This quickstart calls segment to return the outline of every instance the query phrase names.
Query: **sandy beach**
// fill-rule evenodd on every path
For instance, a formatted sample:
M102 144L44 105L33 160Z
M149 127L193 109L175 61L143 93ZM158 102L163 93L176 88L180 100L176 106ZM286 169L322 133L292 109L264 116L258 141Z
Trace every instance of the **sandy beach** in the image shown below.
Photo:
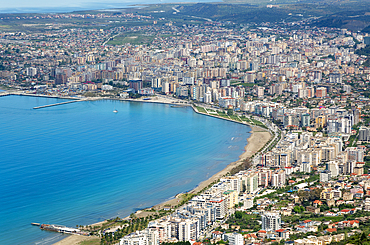
M91 242L92 242L96 241L98 245L99 243L100 245L100 238L95 236L89 236L91 237L86 236L76 235L71 235L66 238L56 243L53 244L58 245L77 245L83 242L86 242L86 244L89 244L88 241Z
M259 127L254 126L250 126L252 130L251 135L248 139L248 143L245 147L245 152L239 156L239 160L231 163L225 168L208 179L202 182L189 193L196 193L202 190L213 182L219 180L223 176L230 172L232 169L240 164L247 158L251 156L267 143L267 141L271 138L271 134L267 131ZM154 208L158 210L165 208L163 207L175 206L181 201L181 197L177 197L175 198L160 204L154 206ZM136 215L140 217L145 216L145 210Z
M251 136L247 139L248 143L244 148L244 152L239 156L239 160L231 163L225 168L208 179L202 182L192 190L188 193L197 193L199 192L208 186L213 182L218 180L222 177L226 175L235 167L239 165L246 159L250 157L255 153L267 143L271 137L271 134L266 130L260 127L256 126L251 126ZM97 239L97 237L87 237L76 235L72 235L54 244L55 245L77 245L84 241ZM178 203L182 201L181 195L177 195L176 197L165 202L156 205L152 207L157 210L161 210L165 207L175 207ZM153 212L148 212L144 210L139 210L134 214L139 218L148 216L153 214ZM92 226L100 226L106 221L102 221L91 225ZM168 101L157 101L160 103L168 103Z

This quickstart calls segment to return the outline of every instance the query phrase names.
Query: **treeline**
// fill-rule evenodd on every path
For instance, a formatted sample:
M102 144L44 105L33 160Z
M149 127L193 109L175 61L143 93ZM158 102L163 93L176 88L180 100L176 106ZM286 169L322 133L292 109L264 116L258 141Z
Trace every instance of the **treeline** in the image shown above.
M369 56L370 54L370 45L367 45L363 48L359 49L354 52L359 55L364 55Z
M106 232L101 238L101 244L104 245L116 244L121 238L129 234L138 230L142 230L146 228L150 220L148 217L144 218L133 219L129 222L125 221L122 224L122 228L113 233L111 232Z
M250 168L251 166L251 162L249 158L244 160L243 161L240 165L239 165L235 167L232 170L231 168L230 174L233 175L243 170L246 170Z

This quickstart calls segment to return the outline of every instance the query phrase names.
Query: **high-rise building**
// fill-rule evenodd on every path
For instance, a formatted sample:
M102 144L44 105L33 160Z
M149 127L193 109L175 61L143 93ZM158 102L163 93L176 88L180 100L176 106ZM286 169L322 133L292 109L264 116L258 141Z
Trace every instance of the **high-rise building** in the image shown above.
M161 78L153 78L152 81L152 87L154 88L158 88L162 87L162 85Z
M222 87L226 87L230 86L230 80L228 79L222 79L220 85Z
M320 182L327 182L331 179L331 175L330 171L323 171L321 172L320 173Z
M350 161L363 162L364 154L364 150L361 146L359 147L350 147L346 148L347 155L347 159Z
M342 74L338 73L333 73L329 75L329 82L332 83L342 83Z
M351 91L351 86L349 85L345 85L347 84L343 85L343 91L347 92L345 93L350 93Z
M243 176L242 177L243 182L244 180L245 192L248 193L253 193L257 190L258 186L258 174L256 173L249 173Z
M170 91L170 86L169 82L166 82L162 83L162 92L166 94L168 94Z
M223 192L222 196L227 200L227 203L228 209L231 209L235 207L235 205L239 203L238 197L238 193L236 191L232 190L228 190L228 191Z
M304 114L302 114L301 117L301 126L304 127L309 127L310 125L310 114L306 113Z
M28 67L26 70L26 75L29 76L35 76L37 73L37 69L33 67Z
M142 90L143 84L142 80L132 80L130 81L129 82L129 87L135 90L135 92L138 92L141 88Z
M183 77L183 84L188 85L194 85L195 83L194 77Z
M286 175L284 170L280 170L273 173L271 177L271 186L276 187L284 187L286 183Z
M302 162L302 164L300 166L300 172L309 173L311 172L311 166L309 162Z
M221 178L220 181L223 182L229 183L231 187L231 190L233 190L237 192L237 194L239 194L241 190L241 182L239 178L235 176L229 176L227 177Z
M264 96L264 87L258 87L257 90L257 95L259 98L263 98Z
M327 93L327 89L324 87L320 87L316 89L316 94L315 94L317 98L321 98L326 97Z
M362 126L359 130L359 141L369 141L370 139L370 128Z
M313 71L313 72L312 76L313 74L313 80L314 78L315 82L320 82L322 78L322 72L319 70L315 70L317 71Z
M261 216L262 218L262 230L269 231L275 231L281 228L281 217L279 213L272 213L266 212Z
M355 125L359 123L360 119L360 110L356 108L354 108L353 110L352 108L353 120L353 125Z
M330 172L331 175L329 176L334 177L338 176L339 172L339 170L338 163L335 161L331 161L326 164L326 170Z

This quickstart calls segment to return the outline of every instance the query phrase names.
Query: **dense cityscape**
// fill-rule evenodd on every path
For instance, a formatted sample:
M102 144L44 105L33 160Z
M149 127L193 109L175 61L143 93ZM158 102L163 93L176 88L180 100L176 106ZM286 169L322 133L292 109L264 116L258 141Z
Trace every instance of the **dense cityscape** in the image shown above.
M81 226L64 232L99 237L98 244L151 245L188 242L197 245L213 243L234 245L255 244L360 244L368 244L370 208L370 159L368 155L370 143L370 105L368 87L370 76L369 52L370 34L335 28L309 26L311 19L300 21L275 24L245 25L207 20L201 24L187 24L179 25L147 15L130 13L113 16L117 18L145 21L146 25L101 29L97 27L64 29L62 24L53 24L43 32L0 32L0 81L3 95L15 93L28 95L80 99L134 100L155 103L169 103L180 106L192 106L197 113L245 124L270 133L271 137L260 149L241 161L241 165L200 191L179 194L179 203L158 209L148 208L143 216L138 212L125 219L121 218L112 219L99 226ZM53 14L28 17L37 19L110 18L114 15L97 14Z

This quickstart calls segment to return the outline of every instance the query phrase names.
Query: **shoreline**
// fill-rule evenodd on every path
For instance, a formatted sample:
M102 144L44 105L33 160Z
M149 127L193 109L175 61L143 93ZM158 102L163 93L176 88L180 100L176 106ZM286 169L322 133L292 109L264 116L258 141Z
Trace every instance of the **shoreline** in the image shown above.
M247 144L244 148L244 152L240 155L238 160L230 163L222 170L213 175L209 178L201 182L194 188L190 191L185 193L190 193L195 194L199 192L205 188L213 182L218 180L222 177L226 175L235 167L239 165L246 159L251 156L267 143L267 141L271 138L271 134L266 130L262 131L258 126L248 125L247 126L251 127L251 132L250 130L251 136L247 140ZM154 209L161 209L166 206L171 205L178 204L173 202L179 200L179 193L173 198L162 203L153 206ZM258 142L252 142L258 140Z
M258 126L214 115L207 114L202 112L199 112L195 106L186 102L181 104L181 100L173 100L161 97L157 97L153 100L114 99L110 98L98 98L105 100L112 100L134 102L154 103L163 104L175 105L187 107L191 106L195 113L220 119L226 120L230 122L241 124L251 128L250 135L247 139L247 143L242 154L239 155L239 159L230 163L223 169L200 183L191 190L186 192L178 193L175 197L171 197L170 199L145 209L136 211L134 214L139 218L148 216L153 213L145 211L151 209L160 210L166 207L173 207L182 201L182 194L186 193L195 194L201 191L207 187L212 183L219 180L222 177L228 174L234 168L242 164L244 160L250 157L265 145L270 140L272 136L268 130ZM97 236L89 236L89 237L77 235L71 235L53 244L55 245L71 245L75 244L77 245L84 241L97 239ZM19 93L10 92L9 95L33 96L38 97L44 97L66 99L73 99L60 96L41 96L33 94ZM108 220L86 225L95 226L100 226ZM129 216L124 218L125 219L129 218Z
M159 210L165 208L163 207L176 206L182 199L180 194L187 193L192 193L194 194L199 192L208 186L213 182L218 180L222 177L227 174L235 167L241 164L246 158L250 157L267 143L267 142L272 136L268 131L257 126L243 124L250 127L251 127L250 136L247 140L247 144L244 148L244 152L240 155L238 160L233 162L229 164L222 170L213 175L209 178L199 183L198 185L188 192L179 193L174 197L168 200L145 209L136 211L135 214L137 218L147 217L153 213L145 211L151 209ZM71 235L53 244L54 245L78 245L80 242L88 240L87 237L76 235ZM108 220L104 220L93 224L88 224L91 226L100 226ZM90 239L96 239L96 236L91 236ZM128 216L123 219L130 218Z

